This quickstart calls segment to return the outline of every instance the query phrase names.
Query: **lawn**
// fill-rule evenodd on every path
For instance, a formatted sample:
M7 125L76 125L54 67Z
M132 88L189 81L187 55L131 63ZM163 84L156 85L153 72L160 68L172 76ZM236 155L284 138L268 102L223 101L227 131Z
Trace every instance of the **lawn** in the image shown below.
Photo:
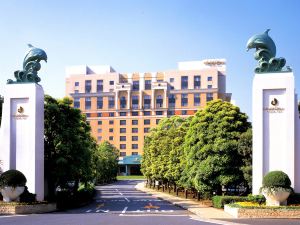
M139 179L137 180L144 179L146 178L142 175L130 175L126 176L117 176L117 180L134 180Z

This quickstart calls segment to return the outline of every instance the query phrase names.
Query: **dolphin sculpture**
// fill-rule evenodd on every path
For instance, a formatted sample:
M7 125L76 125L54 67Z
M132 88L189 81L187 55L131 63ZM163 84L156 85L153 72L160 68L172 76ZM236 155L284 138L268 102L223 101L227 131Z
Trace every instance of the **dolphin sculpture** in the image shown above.
M23 67L24 71L26 69L26 65L30 62L37 61L35 62L40 62L41 60L45 60L43 61L47 62L47 55L45 51L41 49L37 48L30 44L28 44L28 45L30 49L28 53L26 55L23 62Z

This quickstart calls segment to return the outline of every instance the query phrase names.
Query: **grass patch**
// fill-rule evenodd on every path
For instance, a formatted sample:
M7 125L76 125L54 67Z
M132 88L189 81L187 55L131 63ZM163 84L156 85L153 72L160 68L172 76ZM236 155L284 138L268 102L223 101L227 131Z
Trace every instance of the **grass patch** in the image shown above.
M140 179L144 179L146 178L142 175L131 175L127 176L117 176L117 180L133 180Z

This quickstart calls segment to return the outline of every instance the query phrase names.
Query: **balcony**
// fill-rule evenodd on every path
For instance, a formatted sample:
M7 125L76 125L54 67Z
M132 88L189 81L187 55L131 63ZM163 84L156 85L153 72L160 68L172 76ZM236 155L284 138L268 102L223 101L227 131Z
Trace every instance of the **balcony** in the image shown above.
M119 91L131 91L132 87L133 86L129 83L117 83L115 89Z
M152 89L155 90L167 90L168 84L168 83L164 81L162 82L153 82L152 85Z

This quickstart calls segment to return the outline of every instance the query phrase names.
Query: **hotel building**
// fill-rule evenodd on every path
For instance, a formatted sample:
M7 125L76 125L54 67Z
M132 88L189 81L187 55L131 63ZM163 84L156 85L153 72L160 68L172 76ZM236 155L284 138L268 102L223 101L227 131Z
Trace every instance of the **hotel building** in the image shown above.
M192 115L199 109L203 108L207 102L216 99L222 99L229 102L232 94L226 93L226 61L223 59L207 59L209 60L198 61L178 62L178 69L167 71L158 72L132 73L121 73L117 72L110 66L72 66L66 68L66 95L73 99L75 108L79 108L82 112L86 114L87 119L91 126L93 135L99 143L106 140L110 142L120 150L119 164L121 174L135 174L139 173L140 156L142 155L143 151L144 138L149 132L151 128L156 126L162 118L178 115L184 117Z

